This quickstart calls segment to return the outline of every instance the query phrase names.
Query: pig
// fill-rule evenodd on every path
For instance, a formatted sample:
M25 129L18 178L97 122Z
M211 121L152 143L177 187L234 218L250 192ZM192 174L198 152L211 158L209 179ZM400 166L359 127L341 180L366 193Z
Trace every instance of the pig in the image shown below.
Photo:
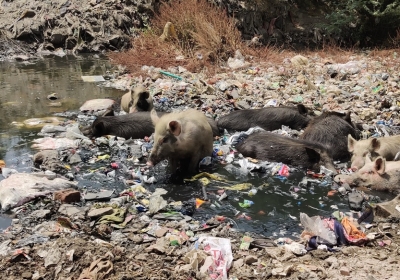
M212 130L205 115L199 111L192 109L176 113L172 113L159 117L154 109L151 112L151 118L155 126L154 141L154 145L147 163L148 166L153 166L165 159L168 159L171 171L175 172L180 164L182 173L192 174L197 172L200 160L207 156L211 156L213 151L213 137Z
M252 127L258 126L268 131L279 129L284 125L294 129L299 130L306 127L310 120L308 115L308 110L303 104L298 104L297 107L271 107L259 109L250 109L235 111L227 115L223 116L217 121L218 127L229 130L245 131Z
M122 96L121 101L121 107L125 112L130 113L138 112L143 111L150 111L153 107L153 100L150 94L146 89L146 88L140 85L131 90Z
M146 136L150 136L154 131L154 126L150 116L150 112L136 112L136 113L114 116L107 116L97 117L95 121L92 123L90 131L83 134L93 137L99 137L105 135L113 135L127 139L131 138L136 139L143 138Z
M332 159L323 145L309 141L291 138L268 132L258 132L250 135L243 141L236 146L237 151L241 153L243 156L257 159L284 163L289 165L306 167L307 168L319 172L320 166L322 165L331 170L333 174L337 174Z
M398 193L400 188L400 161L386 161L382 156L378 156L375 160L372 161L369 156L366 156L364 160L366 164L357 171L351 174L342 174L335 176L334 180L338 183L347 183L347 184L359 187L367 187L375 190L395 192Z
M350 154L347 147L347 135L351 134L354 138L359 139L361 133L351 121L350 112L344 114L333 112L324 112L319 116L312 119L300 137L300 139L308 140L314 142L324 145L328 151L333 160L346 161L350 160L351 155Z
M149 112L139 112L123 115L115 116L111 109L107 114L97 118L90 127L83 127L81 130L83 134L89 137L99 137L105 135L113 135L127 139L131 138L136 139L142 138L146 136L150 136L154 131L154 126ZM207 121L212 129L213 137L222 135L214 119L207 117ZM159 117L167 113L164 112L158 112Z
M348 151L352 154L351 163L351 167L354 172L364 166L364 160L365 156L369 153L373 159L379 156L383 156L386 160L390 161L394 160L397 153L400 152L400 135L392 136L389 137L373 138L358 141L349 134L348 137Z

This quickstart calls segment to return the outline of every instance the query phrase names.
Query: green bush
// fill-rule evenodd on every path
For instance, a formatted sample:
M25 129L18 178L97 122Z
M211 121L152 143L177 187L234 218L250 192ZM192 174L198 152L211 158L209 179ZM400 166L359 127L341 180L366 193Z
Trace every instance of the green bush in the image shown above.
M360 46L379 45L383 43L387 43L392 36L394 36L400 27L400 0L337 0L335 1L328 1L333 10L327 17L329 23L324 26L329 34L341 39L341 40L351 44L359 42Z

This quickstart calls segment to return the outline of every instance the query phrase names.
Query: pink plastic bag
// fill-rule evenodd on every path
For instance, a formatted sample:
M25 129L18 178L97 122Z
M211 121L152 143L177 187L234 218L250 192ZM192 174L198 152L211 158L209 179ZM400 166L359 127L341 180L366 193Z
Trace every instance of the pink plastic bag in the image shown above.
M206 273L210 276L210 279L226 280L228 279L227 272L231 266L233 259L230 240L225 238L220 238L208 236L203 236L198 239L199 244L203 244L205 252L210 255L206 259L204 264L200 270L201 272Z

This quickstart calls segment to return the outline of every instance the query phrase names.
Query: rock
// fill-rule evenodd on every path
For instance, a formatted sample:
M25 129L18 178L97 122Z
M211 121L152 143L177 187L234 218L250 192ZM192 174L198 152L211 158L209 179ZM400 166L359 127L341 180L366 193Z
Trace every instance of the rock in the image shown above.
M79 154L75 153L69 158L69 163L72 164L78 163L82 161L81 156L80 158Z
M110 99L93 99L87 101L80 107L80 111L83 112L89 112L96 115L101 115L101 114L115 103L115 101Z
M351 246L346 246L348 247L343 247L341 251L342 251L343 254L347 256L350 255L355 254L357 250L357 247Z
M0 203L3 210L7 210L14 207L21 205L38 197L47 195L51 193L61 190L67 189L75 186L75 184L63 179L57 178L53 180L48 180L47 178L43 177L36 176L32 174L19 173L17 174L13 174L9 177L1 181L0 182Z
M93 209L89 211L90 212L86 215L91 218L96 218L104 215L108 215L113 213L113 208L111 207L107 207L105 208Z
M246 256L244 262L248 265L250 265L258 261L258 258L257 257L253 255L248 255L250 256Z
M349 268L345 267L341 267L340 270L340 274L344 276L350 276L350 272Z
M79 213L83 212L84 210L83 208L77 207L70 204L62 204L58 210L58 212L69 217L71 217L75 216Z
M31 279L32 277L32 273L28 272L23 272L21 276L23 279Z
M79 202L81 198L81 193L78 191L74 189L65 189L67 190L63 190L55 192L53 198L55 200L61 201L63 203L68 203Z
M294 66L298 67L303 66L307 66L309 62L307 58L301 55L297 55L293 57L290 60L293 65Z
M393 199L392 200L387 202L377 203L374 207L374 215L378 217L389 218L387 217L391 216L399 218L400 216L400 194Z
M33 161L36 166L42 169L48 170L57 173L62 173L66 171L65 167L59 159L59 156L57 150L45 150L35 154L33 157Z
M40 209L42 210L37 210L32 212L30 215L31 216L35 218L35 219L39 219L44 218L50 214L51 212L50 210L44 209Z

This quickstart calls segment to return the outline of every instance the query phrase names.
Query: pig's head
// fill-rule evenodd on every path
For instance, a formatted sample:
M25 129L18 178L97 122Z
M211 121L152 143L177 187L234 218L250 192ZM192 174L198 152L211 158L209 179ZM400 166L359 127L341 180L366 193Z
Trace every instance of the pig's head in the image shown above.
M104 123L104 117L99 117L92 123L91 128L91 136L94 137L100 137L106 134L106 127Z
M386 161L383 157L379 156L373 162L368 155L365 158L365 165L356 172L348 175L344 174L338 175L333 179L338 183L346 183L350 185L357 186L370 187L375 185L383 180L382 176L384 176L386 172Z
M151 114L151 118L154 125L155 126L154 141L153 147L147 164L149 166L153 166L161 161L170 157L174 153L176 148L178 144L178 138L182 131L182 127L180 121L176 120L171 120L167 118L160 118L154 109L152 109Z
M305 147L308 156L312 162L316 162L315 163L313 167L314 170L319 170L320 166L323 166L329 170L333 172L331 173L335 175L337 174L337 172L333 163L332 157L328 154L326 150L318 149L317 149L313 147Z
M365 163L365 159L368 155L369 154L374 157L379 155L375 152L380 148L380 143L379 139L375 138L371 138L367 140L358 141L355 139L349 134L348 137L348 151L353 154L352 155L351 162L351 167L353 171L359 170L359 169L363 167Z
M140 111L148 111L152 110L153 106L153 102L152 98L146 88L142 86L136 86L131 92L131 100L129 106L129 113L132 113Z

